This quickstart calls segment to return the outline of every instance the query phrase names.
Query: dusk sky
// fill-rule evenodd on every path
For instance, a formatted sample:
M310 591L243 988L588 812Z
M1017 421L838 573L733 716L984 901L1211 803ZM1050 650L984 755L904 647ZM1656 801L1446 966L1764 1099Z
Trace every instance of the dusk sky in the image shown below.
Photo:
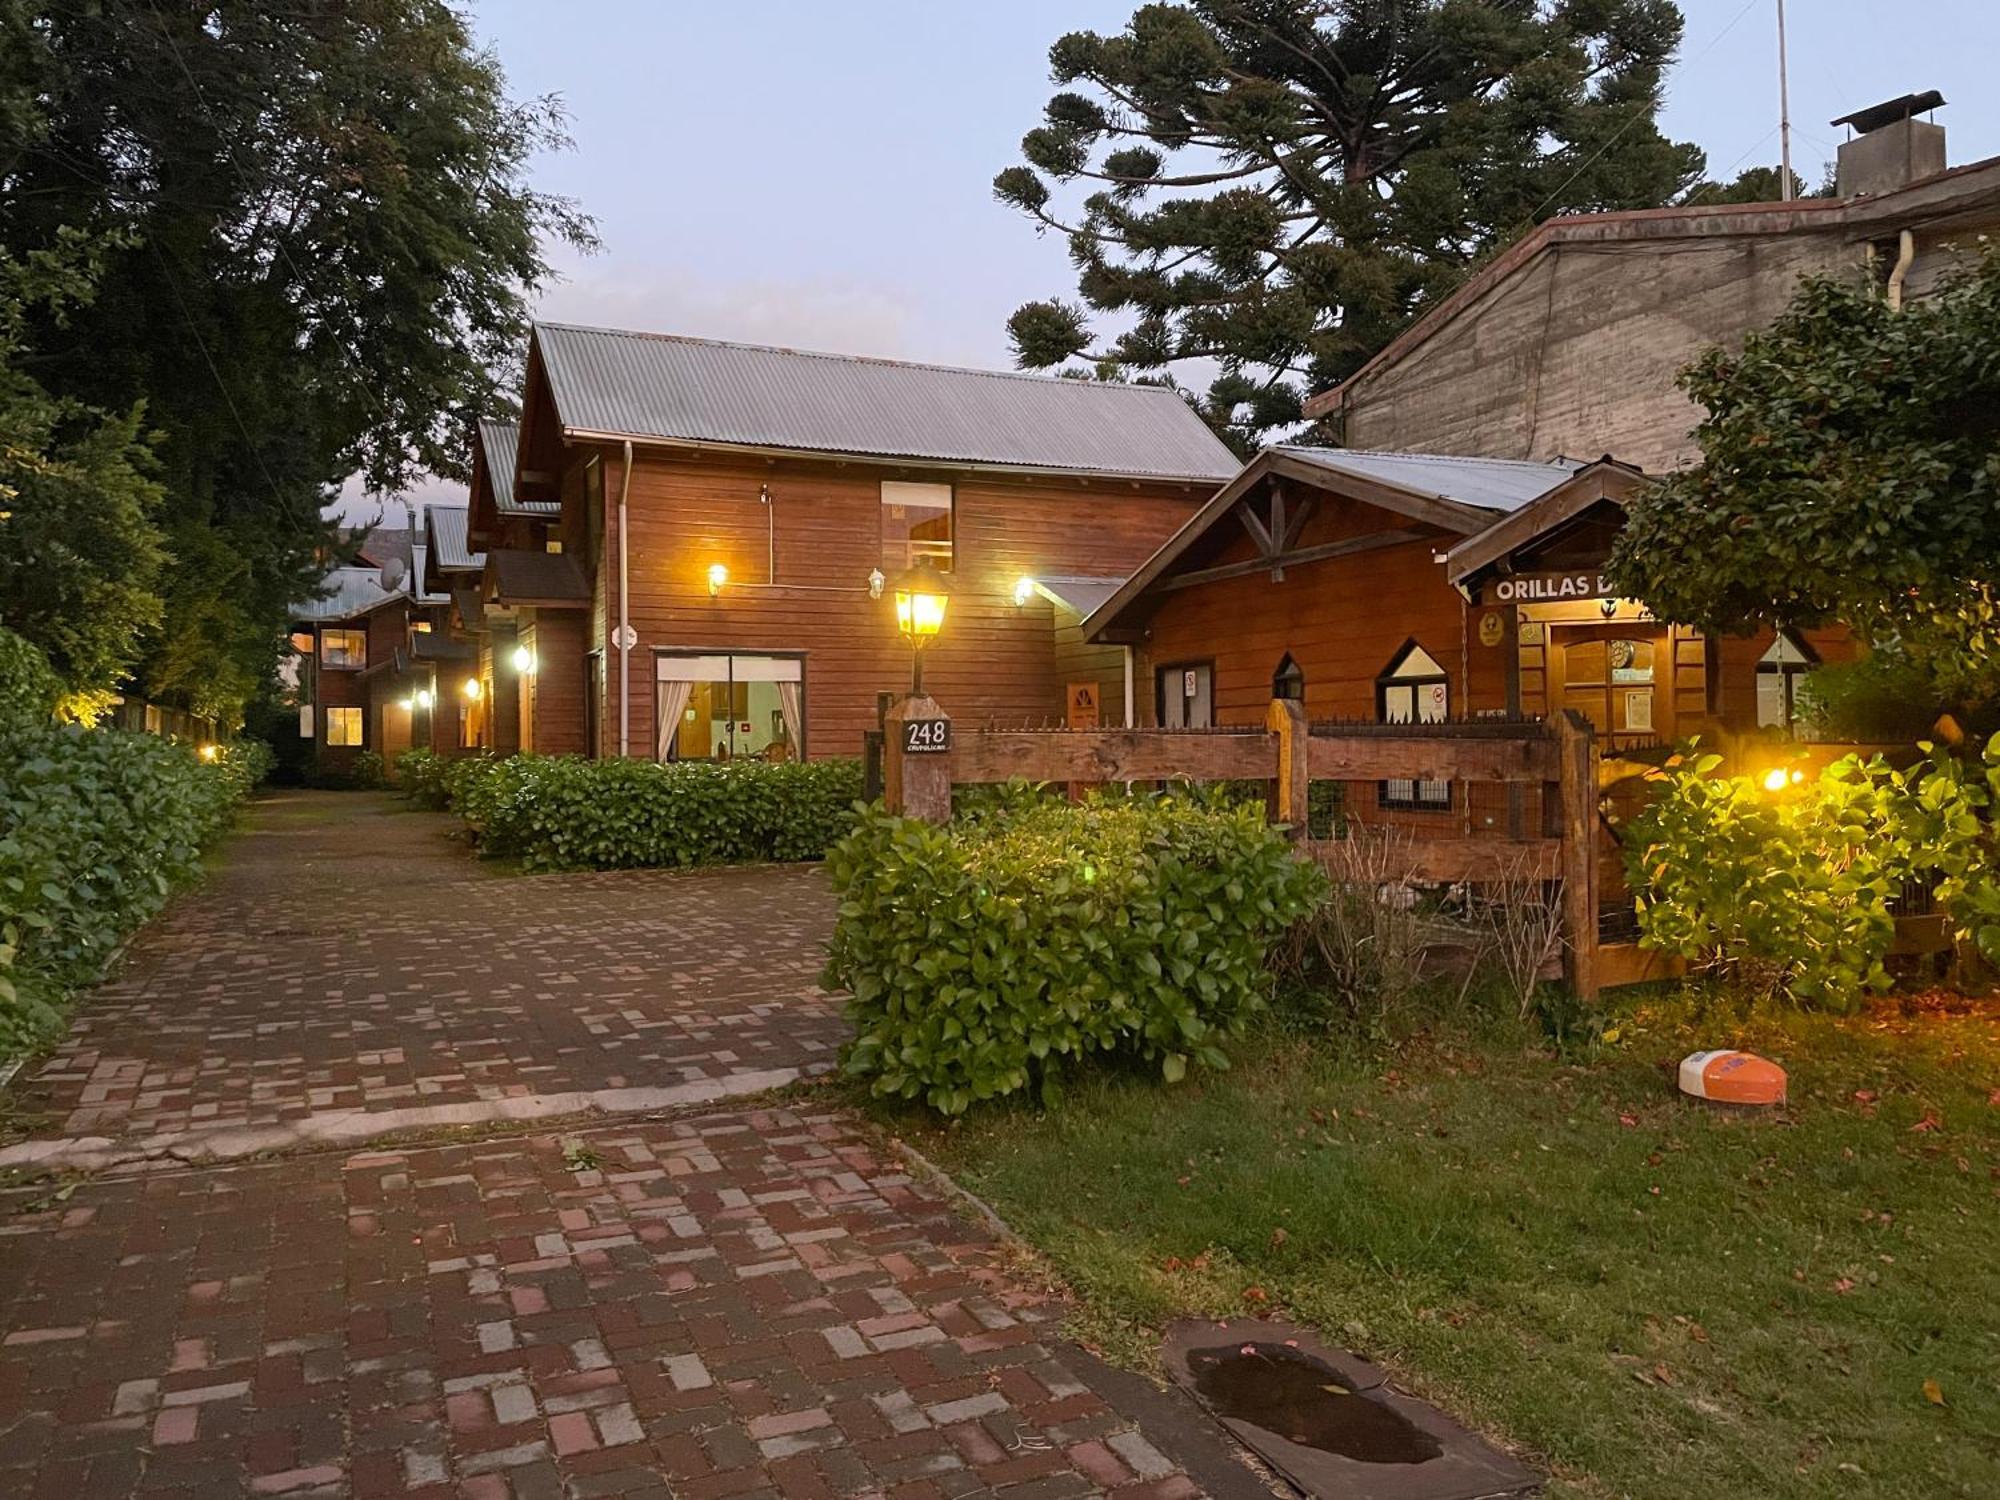
M596 217L604 248L593 258L559 257L566 279L543 297L537 315L552 319L970 365L1008 367L1005 319L1024 299L1075 294L1064 246L994 200L989 188L1048 97L1047 47L1068 29L1120 30L1133 0L1012 0L1005 4L790 0L724 5L655 0L480 0L472 8L479 37L499 52L515 95L562 94L577 147L537 162L537 186L574 196ZM2000 8L1985 0L1791 0L1788 11L1795 170L1816 185L1842 134L1829 119L1902 93L1939 88L1953 165L2000 153L2000 92L1991 64L2000 53ZM1716 178L1778 159L1775 0L1683 0L1687 33L1668 90L1664 129L1704 147Z

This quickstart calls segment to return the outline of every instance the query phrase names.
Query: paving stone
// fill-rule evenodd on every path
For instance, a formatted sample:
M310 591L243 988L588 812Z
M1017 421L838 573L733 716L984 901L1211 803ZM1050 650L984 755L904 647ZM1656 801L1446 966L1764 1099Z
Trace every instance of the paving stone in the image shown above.
M686 1500L958 1499L1003 1488L1019 1500L1070 1500L1128 1472L1171 1500L1197 1487L1091 1386L1090 1368L1030 1333L1060 1311L1042 1291L1009 1282L1006 1252L839 1113L804 1106L614 1120L565 1135L489 1133L440 1144L300 1155L83 1180L62 1205L37 1210L30 1192L0 1198L0 1495L82 1500L159 1495L410 1496L513 1500L613 1495ZM328 1110L376 1112L407 1098L516 1099L552 1089L637 1086L829 1059L843 1034L835 1003L811 989L831 908L821 872L803 868L521 879L495 877L443 840L440 820L313 793L261 804L217 877L140 938L124 975L87 999L35 1087L64 1130L147 1131L202 1121L270 1122Z

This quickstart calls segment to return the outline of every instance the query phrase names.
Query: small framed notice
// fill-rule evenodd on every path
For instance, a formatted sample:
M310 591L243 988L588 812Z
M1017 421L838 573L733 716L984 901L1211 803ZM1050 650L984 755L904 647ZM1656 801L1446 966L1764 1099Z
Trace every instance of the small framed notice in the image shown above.
M1625 729L1630 732L1649 733L1653 731L1653 695L1651 689L1627 691L1624 695L1625 719Z
M951 747L949 718L907 719L902 726L902 749L905 754L936 754L948 752Z

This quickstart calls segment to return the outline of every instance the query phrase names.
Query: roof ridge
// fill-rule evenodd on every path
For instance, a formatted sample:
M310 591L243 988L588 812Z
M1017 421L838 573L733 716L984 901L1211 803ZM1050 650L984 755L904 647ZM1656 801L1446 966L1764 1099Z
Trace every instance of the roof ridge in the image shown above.
M671 333L535 319L534 329L546 328L613 337L644 339L775 354L847 364L874 365L1024 382L1112 390L1170 394L1184 400L1180 391L1172 386L1130 381L1108 381L1020 371L997 370L922 360L908 360Z
M1334 447L1308 444L1278 444L1274 447L1292 451L1329 454L1350 454L1358 456L1452 464L1501 464L1539 470L1562 469L1571 471L1584 465L1583 461L1569 459L1563 456L1548 460L1503 459L1464 454L1436 454L1406 451Z

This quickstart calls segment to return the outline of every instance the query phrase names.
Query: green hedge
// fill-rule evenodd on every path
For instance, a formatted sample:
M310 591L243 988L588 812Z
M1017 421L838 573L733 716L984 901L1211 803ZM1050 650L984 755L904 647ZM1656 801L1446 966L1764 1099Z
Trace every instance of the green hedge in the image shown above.
M945 1113L1035 1085L1051 1100L1060 1064L1101 1056L1137 1058L1177 1081L1191 1059L1214 1068L1228 1065L1219 1043L1267 1001L1269 945L1317 901L1324 882L1316 868L1298 860L1256 807L1204 806L1170 797L1155 800L1023 805L961 825L935 826L870 810L828 857L840 908L824 982L852 993L847 1012L858 1030L844 1064L878 1096L920 1100Z
M862 786L859 761L674 763L536 756L425 758L412 770L408 753L398 761L399 779L413 800L458 811L486 854L520 859L529 870L609 869L818 859L852 827Z
M56 727L18 720L0 725L0 1058L25 1050L53 1030L68 992L97 978L121 941L162 907L174 889L198 876L203 849L227 827L236 804L268 767L269 748L255 741L229 745L205 759L192 748L149 735L73 726Z

